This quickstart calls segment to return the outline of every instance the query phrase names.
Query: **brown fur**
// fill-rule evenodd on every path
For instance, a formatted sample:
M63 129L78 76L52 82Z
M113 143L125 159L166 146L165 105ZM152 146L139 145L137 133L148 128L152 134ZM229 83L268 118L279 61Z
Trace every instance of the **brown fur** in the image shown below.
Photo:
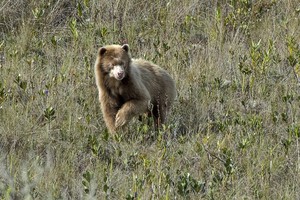
M96 84L98 88L100 101L104 119L108 129L112 133L116 132L117 128L122 127L130 121L134 117L146 113L150 114L153 116L156 127L165 123L168 112L176 96L175 83L166 71L153 63L140 59L131 59L128 45L109 45L99 49L95 67ZM122 78L122 73L125 73L124 78ZM119 81L119 73L122 79ZM115 73L111 73L113 69Z

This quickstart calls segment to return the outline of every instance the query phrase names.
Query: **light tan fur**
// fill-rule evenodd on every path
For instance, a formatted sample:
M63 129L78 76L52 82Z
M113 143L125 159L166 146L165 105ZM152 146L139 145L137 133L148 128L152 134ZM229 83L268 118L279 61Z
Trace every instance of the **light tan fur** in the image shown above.
M175 83L167 71L152 63L141 59L131 59L128 45L109 45L99 49L97 59L95 65L95 69L96 83L98 88L101 107L105 123L110 132L113 133L120 127L122 127L128 123L133 117L138 116L144 113L148 113L150 117L153 116L156 128L165 123L168 112L176 96ZM118 73L114 73L114 76L111 76L111 70L118 70ZM124 78L116 74L122 74L125 73Z

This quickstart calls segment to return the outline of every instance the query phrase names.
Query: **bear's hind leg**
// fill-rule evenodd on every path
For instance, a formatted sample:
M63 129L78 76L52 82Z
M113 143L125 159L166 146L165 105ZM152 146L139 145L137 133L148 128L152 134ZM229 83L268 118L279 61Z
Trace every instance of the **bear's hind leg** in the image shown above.
M164 125L166 121L166 108L162 108L158 106L160 105L156 105L156 107L155 105L152 111L152 113L154 120L154 124L155 130L157 130L158 131L160 127L162 127L163 123Z

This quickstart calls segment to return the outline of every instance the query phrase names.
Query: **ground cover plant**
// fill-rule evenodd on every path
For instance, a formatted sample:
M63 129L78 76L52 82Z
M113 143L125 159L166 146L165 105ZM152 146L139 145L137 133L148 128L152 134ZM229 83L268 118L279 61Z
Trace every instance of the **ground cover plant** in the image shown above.
M224 0L220 1L198 0L151 1L141 0L98 1L92 0L54 1L15 0L17 1L0 1L0 199L300 199L300 159L299 139L300 135L300 87L300 3L295 0L263 0L259 1L243 0ZM93 68L98 48L104 44L130 44L133 57L140 57L154 62L168 70L176 82L178 95L168 124L157 134L151 126L137 120L132 122L127 130L113 136L108 134L101 114Z

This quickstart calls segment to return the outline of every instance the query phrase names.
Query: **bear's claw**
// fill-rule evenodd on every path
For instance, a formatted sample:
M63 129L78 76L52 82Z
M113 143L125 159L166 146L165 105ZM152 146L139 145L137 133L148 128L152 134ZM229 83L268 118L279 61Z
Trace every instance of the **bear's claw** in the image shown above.
M126 124L126 119L119 113L117 113L116 117L115 126L116 128L121 127Z

